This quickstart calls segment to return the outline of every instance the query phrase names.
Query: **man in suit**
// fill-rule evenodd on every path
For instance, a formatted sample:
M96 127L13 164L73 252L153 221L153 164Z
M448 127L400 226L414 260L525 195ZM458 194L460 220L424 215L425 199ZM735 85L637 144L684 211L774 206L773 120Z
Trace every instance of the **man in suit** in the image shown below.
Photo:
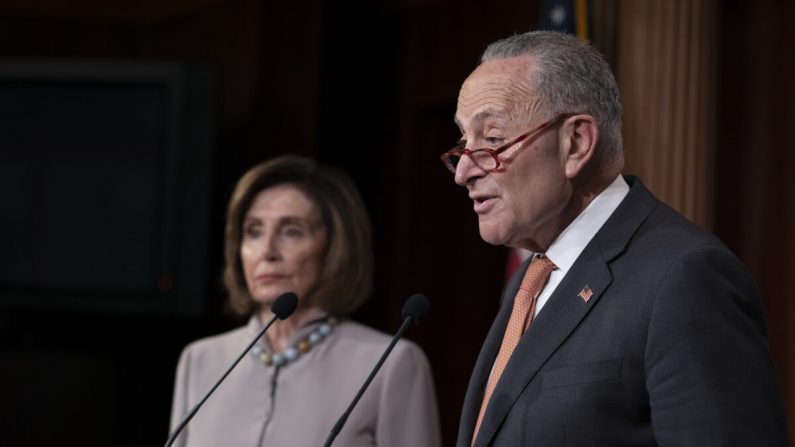
M478 214L480 235L487 243L526 248L535 253L508 284L501 308L482 347L469 384L459 429L458 446L788 446L786 424L768 350L763 310L750 274L719 240L653 197L638 179L622 176L621 107L615 80L603 56L583 41L557 32L531 32L501 40L487 47L480 64L461 86L455 120L463 134L458 146L441 156L458 184L466 188Z

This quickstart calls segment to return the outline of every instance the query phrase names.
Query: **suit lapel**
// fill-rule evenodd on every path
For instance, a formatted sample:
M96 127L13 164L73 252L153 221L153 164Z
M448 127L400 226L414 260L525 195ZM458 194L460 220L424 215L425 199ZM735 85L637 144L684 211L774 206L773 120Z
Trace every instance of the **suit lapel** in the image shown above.
M475 446L486 446L493 436L524 389L549 358L566 339L597 302L612 280L611 276L606 264L599 258L586 262L577 262L557 288L526 333L522 337L493 393ZM593 294L587 302L577 295L587 283Z
M589 243L537 316L530 328L522 337L494 391L480 429L475 447L487 446L503 422L522 392L535 377L541 368L598 302L613 279L607 264L622 252L634 233L656 205L656 201L640 182L632 178L627 178L631 191L604 225ZM498 328L496 322L489 334L489 339L498 336L497 351L511 311L508 307L506 320ZM580 294L586 286L592 291L588 299L583 299ZM496 349L489 359L488 368L490 368L496 354ZM505 303L499 317L505 313L509 303ZM482 351L477 365L484 360ZM495 329L501 329L499 333L494 335Z

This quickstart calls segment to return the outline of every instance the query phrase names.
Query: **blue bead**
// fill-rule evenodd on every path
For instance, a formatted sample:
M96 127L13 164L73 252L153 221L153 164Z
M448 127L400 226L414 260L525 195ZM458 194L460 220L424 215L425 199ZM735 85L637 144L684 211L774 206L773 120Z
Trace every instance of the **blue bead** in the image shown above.
M322 323L319 328L319 332L325 336L329 335L330 334L332 330L331 326L327 323Z
M283 365L287 362L286 361L284 354L274 354L272 358L273 364L278 367Z
M262 347L259 345L254 345L251 349L252 353L257 356L259 356L263 351Z
M309 341L312 345L316 345L322 341L323 337L320 333L316 332L312 332L309 337Z
M299 353L297 349L295 347L291 347L287 349L286 349L284 353L284 355L288 361L292 362L293 361L299 357Z

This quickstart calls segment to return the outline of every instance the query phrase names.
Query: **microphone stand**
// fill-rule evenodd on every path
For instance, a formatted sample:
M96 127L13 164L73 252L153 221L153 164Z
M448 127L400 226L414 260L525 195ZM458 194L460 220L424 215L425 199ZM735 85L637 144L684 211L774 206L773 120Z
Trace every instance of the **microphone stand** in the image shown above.
M241 353L238 357L215 384L199 403L197 403L183 419L172 433L165 445L165 447L170 447L175 441L180 433L201 407L224 380L227 376L250 350L253 346L264 334L279 316L274 314L268 322L260 331L257 335Z
M351 403L332 429L323 447L330 447L334 440L341 430L346 422L353 409L356 405L391 351L397 342L402 336L412 322L413 316L406 316L401 326L387 348Z

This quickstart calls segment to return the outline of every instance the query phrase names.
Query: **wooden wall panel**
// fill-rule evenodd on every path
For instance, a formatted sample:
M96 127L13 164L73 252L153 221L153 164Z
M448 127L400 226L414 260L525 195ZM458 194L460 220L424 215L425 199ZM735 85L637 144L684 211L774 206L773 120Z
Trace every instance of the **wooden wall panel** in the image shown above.
M624 104L624 145L626 156L626 172L639 175L652 192L697 223L709 229L712 219L712 197L713 171L715 80L717 5L714 0L658 0L639 2L622 2L619 9L618 79Z

